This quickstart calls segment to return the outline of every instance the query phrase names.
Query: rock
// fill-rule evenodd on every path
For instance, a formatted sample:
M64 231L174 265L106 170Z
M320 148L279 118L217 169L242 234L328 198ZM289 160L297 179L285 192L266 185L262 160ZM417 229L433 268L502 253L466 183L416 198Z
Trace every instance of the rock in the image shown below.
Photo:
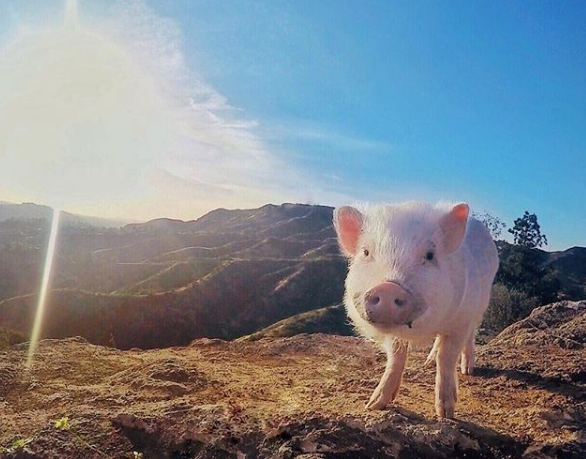
M573 302L569 301L563 301L534 309L528 317L511 325L504 330L493 340L492 344L504 345L555 344L561 347L572 348L581 348L586 346L586 301Z
M197 378L197 375L195 371L190 373L185 369L180 367L179 365L172 361L169 361L153 369L149 374L149 378L157 380L168 381L179 383L187 382L191 379Z
M487 345L480 350L493 368L507 369L511 377L514 373L518 381L534 383L540 381L547 384L560 383L569 383L568 390L573 391L573 385L586 382L586 371L583 364L586 353L586 301L573 302L563 301L537 308L526 318L509 326ZM516 355L514 349L518 350Z

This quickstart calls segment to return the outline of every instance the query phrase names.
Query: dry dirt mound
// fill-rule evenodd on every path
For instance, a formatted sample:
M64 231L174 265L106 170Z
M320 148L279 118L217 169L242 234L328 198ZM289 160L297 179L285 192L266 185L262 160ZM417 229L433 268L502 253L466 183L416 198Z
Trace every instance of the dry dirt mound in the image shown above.
M456 421L437 421L433 415L433 371L423 367L426 349L413 351L396 405L383 412L366 412L363 406L377 382L385 361L369 344L357 338L320 335L300 335L292 338L265 339L252 343L202 339L187 347L145 351L123 351L91 345L83 339L43 340L32 371L22 370L27 351L22 346L0 353L0 444L5 458L178 458L301 458L305 459L440 458L586 458L585 386L581 382L518 369L519 362L561 370L568 359L585 359L584 350L543 346L539 352L489 346L480 350L478 376L461 378ZM55 427L55 421L67 416L68 422Z
M575 302L569 301L563 301L534 309L528 317L510 326L501 332L497 338L493 341L493 345L503 346L538 345L554 344L564 348L584 348L586 344L586 301Z

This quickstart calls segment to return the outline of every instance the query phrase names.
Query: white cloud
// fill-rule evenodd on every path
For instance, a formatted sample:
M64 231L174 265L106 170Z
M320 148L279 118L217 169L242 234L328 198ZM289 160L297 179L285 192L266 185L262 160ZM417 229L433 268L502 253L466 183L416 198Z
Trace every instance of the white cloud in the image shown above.
M366 139L341 133L331 129L321 128L314 126L298 126L294 129L290 128L285 131L290 135L301 139L315 142L339 151L352 151L356 153L366 153L370 152L383 153L391 151L392 147L389 143L370 139Z
M285 201L337 202L346 198L320 184L318 173L294 168L285 157L270 151L257 121L248 119L194 70L187 67L182 49L181 32L173 21L156 16L143 0L121 0L104 21L94 21L89 30L58 27L51 31L28 32L0 51L0 68L0 182L3 187L26 199L64 207L70 210L126 218L148 218L163 215L182 218L193 218L216 207L245 207ZM320 136L307 130L303 135Z

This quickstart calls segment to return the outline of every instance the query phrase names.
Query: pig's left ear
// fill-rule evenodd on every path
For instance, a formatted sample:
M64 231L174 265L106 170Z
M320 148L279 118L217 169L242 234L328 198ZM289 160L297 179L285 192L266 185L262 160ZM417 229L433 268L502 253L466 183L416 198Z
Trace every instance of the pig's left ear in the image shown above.
M465 235L469 212L469 206L464 202L453 207L450 212L445 215L441 218L439 223L440 231L440 243L443 252L448 253L453 252L459 248Z
M357 209L348 206L344 206L335 209L333 217L334 226L337 233L339 243L346 256L353 257L356 253L359 239L363 223L363 216Z

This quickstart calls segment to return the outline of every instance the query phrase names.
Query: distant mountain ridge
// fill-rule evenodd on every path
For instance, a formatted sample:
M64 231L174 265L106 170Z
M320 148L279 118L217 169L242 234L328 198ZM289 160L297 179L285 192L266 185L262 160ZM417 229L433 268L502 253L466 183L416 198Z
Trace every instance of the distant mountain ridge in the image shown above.
M53 209L48 206L31 203L23 203L19 204L2 201L0 201L0 222L11 219L19 220L26 219L40 219L51 220L53 215ZM68 212L62 212L61 219L65 225L104 227L122 227L127 223L116 220L98 217L73 214Z
M230 210L222 208L214 210L195 220L186 221L166 218L158 218L146 222L126 225L125 229L133 231L169 231L192 232L221 231L225 232L260 233L268 235L279 236L295 235L330 228L333 208L324 206L285 203L280 205L268 204L257 209L238 209Z

